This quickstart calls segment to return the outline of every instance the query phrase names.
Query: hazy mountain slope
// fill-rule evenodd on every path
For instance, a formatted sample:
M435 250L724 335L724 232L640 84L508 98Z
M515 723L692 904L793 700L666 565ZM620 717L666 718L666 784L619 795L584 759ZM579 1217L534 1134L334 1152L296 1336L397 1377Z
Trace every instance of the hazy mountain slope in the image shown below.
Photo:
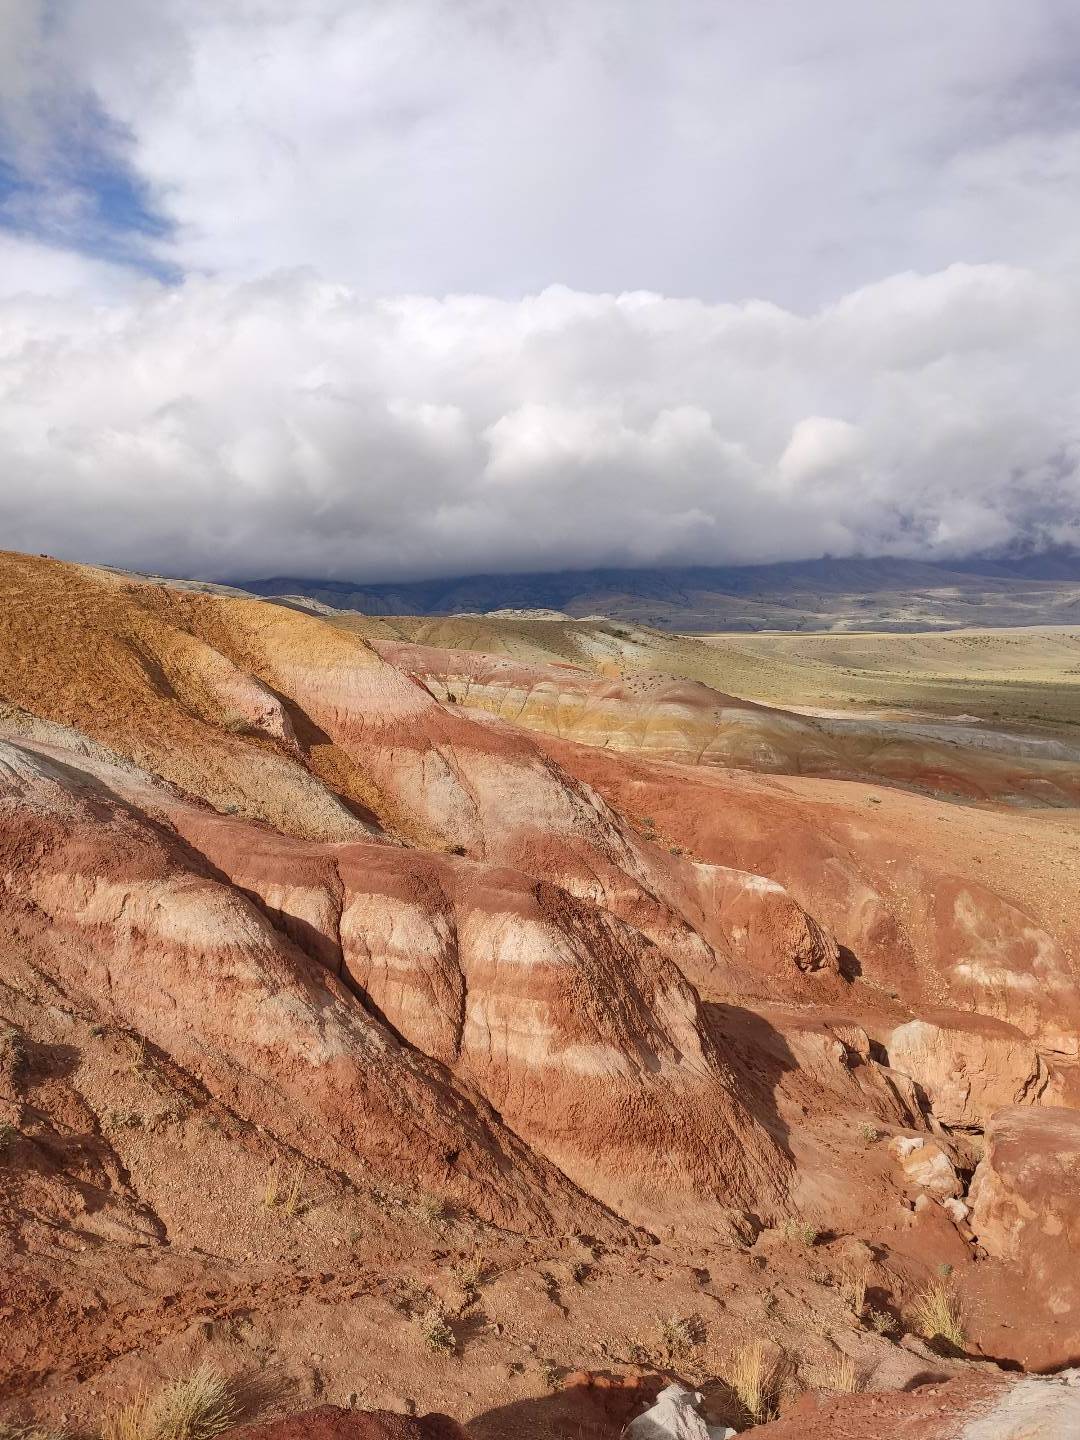
M485 575L425 581L365 585L295 577L244 580L243 587L261 595L306 595L331 606L380 614L446 614L507 609L557 609L576 617L598 613L666 628L688 630L912 629L972 625L1018 625L1075 622L1080 615L1080 573L1041 579L1008 574L988 575L906 560L853 558L757 566L595 570L524 575Z

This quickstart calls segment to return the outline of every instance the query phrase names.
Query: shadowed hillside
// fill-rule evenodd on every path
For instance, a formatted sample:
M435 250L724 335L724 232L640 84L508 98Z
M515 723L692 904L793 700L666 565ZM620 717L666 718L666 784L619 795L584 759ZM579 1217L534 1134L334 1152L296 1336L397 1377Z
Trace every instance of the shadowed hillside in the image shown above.
M1080 561L1060 562L1049 579L1003 573L983 573L888 558L808 561L757 566L575 571L527 575L487 575L438 580L368 585L292 577L238 582L246 589L266 596L305 595L336 608L361 610L373 614L445 614L513 609L556 609L574 617L597 614L675 630L912 630L938 627L1075 623L1080 616Z

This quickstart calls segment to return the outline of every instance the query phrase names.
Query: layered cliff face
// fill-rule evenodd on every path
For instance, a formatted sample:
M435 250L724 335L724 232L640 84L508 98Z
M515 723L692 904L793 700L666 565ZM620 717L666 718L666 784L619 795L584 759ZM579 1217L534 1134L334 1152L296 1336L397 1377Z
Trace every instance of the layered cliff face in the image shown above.
M670 686L589 688L577 672L553 698L534 693L511 724L501 661L470 655L470 697L459 694L461 657L403 647L270 602L195 592L12 555L0 567L0 921L6 937L0 991L2 1255L11 1275L7 1386L21 1404L43 1385L53 1408L87 1408L89 1389L121 1381L144 1344L174 1355L203 1313L213 1326L262 1307L263 1346L296 1347L287 1316L298 1293L315 1316L352 1298L373 1325L379 1304L408 1314L435 1269L498 1251L506 1275L532 1275L575 1336L574 1294L606 1266L610 1314L656 1310L656 1284L689 1308L688 1284L720 1300L722 1274L759 1304L758 1264L799 1273L798 1234L877 1247L882 1294L898 1304L932 1259L967 1273L1018 1270L1001 1218L1018 1166L1002 1141L967 1185L996 1113L1059 1113L1080 1095L1073 1078L1080 1029L1074 832L1044 812L972 808L851 780L805 778L820 738L795 717ZM768 779L726 768L741 757L718 743L731 714L736 732L772 746ZM1008 1355L990 1290L968 1326ZM795 1334L824 1302L806 1287L782 1322ZM377 1258L376 1272L357 1279L356 1245ZM948 772L971 777L981 762L965 755ZM501 1321L484 1345L510 1344ZM581 1337L599 1322L584 1305Z

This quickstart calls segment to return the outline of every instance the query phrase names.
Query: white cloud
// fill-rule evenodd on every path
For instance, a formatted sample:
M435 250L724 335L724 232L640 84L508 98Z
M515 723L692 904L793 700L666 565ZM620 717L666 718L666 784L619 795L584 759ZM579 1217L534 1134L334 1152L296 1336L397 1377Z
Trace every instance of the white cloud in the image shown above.
M892 277L806 317L765 305L709 305L650 294L588 295L555 288L517 302L478 297L365 299L350 288L291 271L248 284L192 279L177 289L149 286L105 306L24 295L0 304L0 534L11 547L190 573L251 577L270 572L377 578L612 563L761 561L831 553L961 554L1022 536L1078 539L1080 416L1074 401L1080 286L1013 268L959 266L937 275Z
M900 7L855 0L588 0L307 0L302 6L280 0L8 0L0 17L0 123L20 162L46 181L60 159L50 125L68 141L77 106L91 99L110 124L109 151L130 165L175 231L145 248L182 270L250 278L284 266L309 265L368 294L478 291L513 297L559 282L584 290L639 290L737 300L758 296L801 309L901 270L936 271L958 260L1037 266L1067 263L1080 215L1080 9L1070 0L912 0Z
M113 297L142 288L138 277L121 267L80 255L69 250L47 247L28 239L0 231L0 296L24 294L43 296L85 296L88 292L103 297Z
M1024 538L1077 539L1079 276L1072 253L1080 219L1080 10L1069 0L912 0L906 7L803 0L534 0L110 0L10 0L0 10L0 157L14 181L0 206L0 536L5 544L163 569L249 576L271 570L372 577L615 562L758 560L860 550L944 556ZM135 258L187 277L169 289L116 262Z

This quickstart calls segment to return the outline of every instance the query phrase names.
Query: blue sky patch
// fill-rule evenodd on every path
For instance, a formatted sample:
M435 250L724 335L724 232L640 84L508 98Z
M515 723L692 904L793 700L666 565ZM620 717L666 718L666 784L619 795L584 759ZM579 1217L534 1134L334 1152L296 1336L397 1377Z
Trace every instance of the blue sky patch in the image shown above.
M152 191L130 163L131 138L125 129L109 117L91 94L68 99L58 113L44 114L38 134L47 138L31 147L17 145L14 134L0 116L0 229L90 257L138 269L163 281L179 280L182 272L161 257L159 243L173 234L173 224L156 203Z

